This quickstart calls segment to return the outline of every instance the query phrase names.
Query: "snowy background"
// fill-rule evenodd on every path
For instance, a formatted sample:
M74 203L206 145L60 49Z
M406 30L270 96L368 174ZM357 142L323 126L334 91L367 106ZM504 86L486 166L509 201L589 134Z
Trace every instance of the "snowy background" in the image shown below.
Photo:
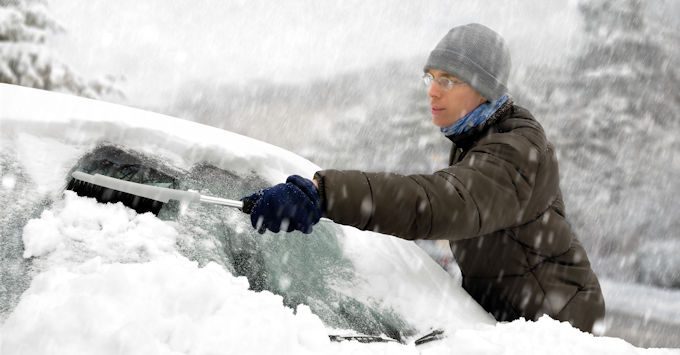
M527 107L536 115L557 147L561 165L563 190L570 218L602 281L608 308L606 334L620 336L638 346L680 346L675 334L680 331L680 243L679 162L680 56L680 3L672 0L516 1L401 1L397 7L391 1L290 1L273 3L265 1L131 1L49 1L0 1L0 81L75 93L140 107L234 131L283 147L304 156L323 167L397 171L405 173L429 172L445 164L448 144L430 124L425 92L419 81L422 65L429 51L451 26L474 21L486 24L507 37L514 58L510 87L518 103ZM451 258L429 244L426 248L445 265Z

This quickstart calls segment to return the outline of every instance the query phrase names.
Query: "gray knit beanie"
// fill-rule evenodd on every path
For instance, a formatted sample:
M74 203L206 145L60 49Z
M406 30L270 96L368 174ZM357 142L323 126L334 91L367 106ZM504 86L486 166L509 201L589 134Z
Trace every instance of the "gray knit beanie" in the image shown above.
M507 82L511 66L511 62L509 50L501 36L489 28L480 24L473 23L452 28L440 41L430 55L424 68L425 72L430 69L441 70L453 75L469 84L488 100L493 101L508 93Z

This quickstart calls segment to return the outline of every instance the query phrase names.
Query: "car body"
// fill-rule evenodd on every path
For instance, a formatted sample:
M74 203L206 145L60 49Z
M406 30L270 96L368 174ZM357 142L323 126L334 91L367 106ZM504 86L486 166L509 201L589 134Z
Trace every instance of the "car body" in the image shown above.
M11 318L35 278L59 267L75 268L105 254L103 263L143 263L154 259L148 256L130 257L130 250L122 249L117 256L112 245L104 252L89 246L87 236L72 237L58 236L64 246L80 238L80 246L71 245L68 257L54 259L61 246L42 247L49 252L29 251L36 242L25 236L45 219L45 210L55 215L80 199L63 191L73 171L100 172L102 163L120 172L122 166L151 171L164 187L195 190L208 195L236 199L270 185L284 181L288 175L312 176L319 167L299 156L275 146L219 129L176 118L118 105L61 94L8 85L0 85L3 104L0 110L3 188L2 217L3 270L2 319ZM237 210L226 207L196 204L185 206L165 204L158 215L158 220L176 229L175 254L202 267L215 263L231 275L246 277L251 293L269 292L282 298L282 308L292 309L305 304L323 323L329 335L370 335L394 339L406 343L433 330L453 326L495 322L458 285L448 274L414 243L325 222L318 224L310 235L284 233L259 235L250 226L248 216ZM148 251L156 246L146 245Z

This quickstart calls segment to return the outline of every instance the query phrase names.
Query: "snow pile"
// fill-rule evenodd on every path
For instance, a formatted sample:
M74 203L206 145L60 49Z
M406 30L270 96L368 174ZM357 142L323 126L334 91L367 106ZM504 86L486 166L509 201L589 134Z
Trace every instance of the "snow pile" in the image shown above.
M474 329L460 329L442 341L426 345L423 353L442 354L451 353L451 349L455 349L456 353L473 354L643 354L679 354L680 350L666 349L639 349L624 341L617 338L595 337L590 334L582 332L572 327L567 323L555 321L545 316L534 322L527 322L522 319L509 323L499 323L494 326L486 325L481 325Z
M323 324L306 306L299 306L296 313L282 306L282 298L267 292L256 293L249 291L247 279L233 277L215 263L202 268L182 257L167 255L142 264L103 263L102 258L96 257L73 268L56 267L37 276L12 315L3 326L2 354L42 354L46 353L69 354L120 354L227 353L250 354L276 353L278 349L286 349L293 353L316 353L329 343Z
M245 354L286 353L297 354L339 351L343 346L331 349L326 329L319 318L303 305L297 307L296 312L283 306L281 297L266 291L258 293L248 290L248 281L243 277L234 277L217 264L211 263L202 268L177 253L174 246L178 233L171 223L161 221L150 214L138 215L121 204L99 204L93 199L79 197L67 190L63 203L43 212L40 218L29 221L24 230L25 257L40 257L42 272L36 276L17 307L0 329L0 354L37 354L52 353L75 354L115 354L234 353Z

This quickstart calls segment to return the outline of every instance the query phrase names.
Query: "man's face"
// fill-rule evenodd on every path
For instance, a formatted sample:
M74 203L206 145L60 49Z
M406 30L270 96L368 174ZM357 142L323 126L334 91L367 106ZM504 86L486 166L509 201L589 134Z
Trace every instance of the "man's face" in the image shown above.
M430 101L433 124L439 127L446 127L451 125L473 110L482 103L487 100L469 85L452 75L440 70L432 69L428 71L435 79L428 89L428 94ZM448 78L457 83L447 90L440 85L436 80L443 77Z

